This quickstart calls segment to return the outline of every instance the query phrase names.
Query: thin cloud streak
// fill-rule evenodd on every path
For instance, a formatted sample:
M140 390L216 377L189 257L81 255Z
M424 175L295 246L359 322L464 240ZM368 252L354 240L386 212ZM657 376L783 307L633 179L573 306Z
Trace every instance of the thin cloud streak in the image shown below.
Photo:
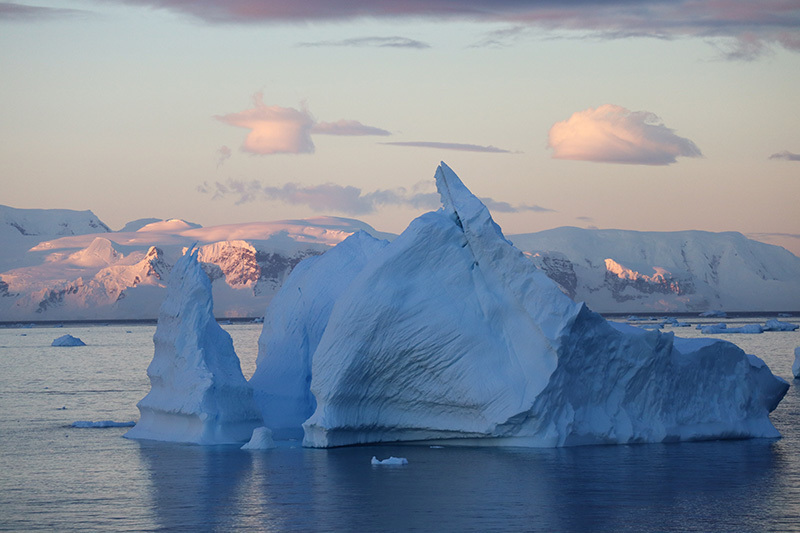
M0 21L6 20L11 21L36 21L47 20L64 17L64 16L85 15L89 13L79 10L33 6L14 3L0 3Z
M352 120L343 120L345 119L334 122L319 122L312 127L311 134L318 134L348 136L388 136L392 134L388 131L380 128L365 125L358 121Z
M487 146L471 144L439 142L415 141L399 142L386 142L380 143L386 145L423 148L430 148L442 150L464 151L490 153L512 153L511 151L495 147L491 145Z
M776 44L791 50L800 50L800 6L795 0L767 0L743 2L739 0L719 0L712 2L697 0L649 0L634 2L627 0L577 0L569 2L549 0L468 0L457 2L450 0L432 0L425 2L410 0L308 0L301 2L282 0L157 0L116 0L123 3L167 9L187 14L212 24L248 24L272 22L338 20L350 20L368 17L381 18L413 17L440 20L466 20L491 23L504 22L547 30L561 30L585 32L603 37L623 36L735 38L751 35L754 40L770 45ZM761 45L755 45L732 55L731 59L748 58L760 53ZM485 45L492 46L498 44L488 38Z
M421 41L398 36L390 37L367 37L355 38L333 41L323 41L299 43L298 46L303 47L361 47L394 48L427 49L431 46Z
M655 114L645 111L633 112L617 105L607 104L575 113L567 120L558 122L551 127L547 146L553 150L552 158L557 159L575 160L610 163L653 165L668 165L676 162L678 157L703 157L700 149L690 140L676 135L672 129L666 127Z
M361 188L330 183L308 186L290 182L280 186L265 185L255 180L247 181L230 179L225 182L204 183L196 188L199 193L212 195L212 201L232 196L236 205L259 201L275 201L295 205L304 205L318 212L336 212L352 215L364 215L376 212L380 207L389 206L409 207L420 210L435 210L441 205L438 193L420 191L416 185L410 191L404 188L384 189L364 193ZM507 213L528 212L552 212L553 210L535 205L520 205L516 206L489 198L480 198L491 211Z
M784 151L776 153L769 156L769 159L773 160L774 159L779 160L796 161L800 161L800 154L793 153L788 151Z

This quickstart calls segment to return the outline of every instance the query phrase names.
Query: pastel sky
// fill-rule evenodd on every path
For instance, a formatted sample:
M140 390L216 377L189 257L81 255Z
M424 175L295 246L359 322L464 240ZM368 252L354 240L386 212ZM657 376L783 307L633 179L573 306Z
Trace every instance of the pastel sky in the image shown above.
M400 232L414 216L438 206L432 179L438 161L446 161L489 207L506 233L532 232L565 225L620 229L737 231L800 253L800 4L799 0L571 0L307 0L23 0L0 2L0 203L14 207L90 209L115 230L138 217L180 218L205 225L331 215L359 218L384 231Z

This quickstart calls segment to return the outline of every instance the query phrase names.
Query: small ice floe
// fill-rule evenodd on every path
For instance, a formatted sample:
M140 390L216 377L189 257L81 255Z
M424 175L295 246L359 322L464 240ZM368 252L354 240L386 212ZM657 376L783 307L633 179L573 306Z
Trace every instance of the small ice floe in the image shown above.
M800 347L796 347L794 352L795 354L795 359L792 367L792 371L793 375L796 379L800 379Z
M700 317L709 318L726 318L727 314L723 311L719 310L709 310L699 314Z
M437 445L432 445L431 444L430 449L443 449L444 447L445 446Z
M81 339L68 334L57 338L52 342L51 346L61 347L82 346L87 346Z
M131 427L135 426L136 422L132 421L126 422L118 422L110 420L105 420L101 421L76 421L71 424L71 427L78 428L102 428L125 427Z
M771 319L766 322L764 327L764 331L793 331L799 329L800 325L784 322L780 321L776 319Z
M726 324L722 323L709 326L705 326L700 329L703 334L737 333L748 334L758 334L763 333L764 330L762 326L758 324L748 324L738 327L728 328Z
M240 449L249 449L253 450L262 449L270 449L276 447L272 436L272 432L269 428L262 426L254 429L250 441L243 445Z
M406 458L389 456L391 457L383 460L379 460L376 456L372 456L371 463L373 466L378 465L407 465L408 461Z

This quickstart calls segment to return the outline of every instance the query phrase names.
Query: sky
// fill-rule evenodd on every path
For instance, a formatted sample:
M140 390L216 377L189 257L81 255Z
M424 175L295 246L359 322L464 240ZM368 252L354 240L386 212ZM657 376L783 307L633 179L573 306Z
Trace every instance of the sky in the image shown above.
M90 209L114 230L139 217L179 218L207 226L331 215L358 218L383 231L399 233L417 215L439 206L432 177L439 162L444 160L487 205L507 235L565 226L661 231L688 230L735 231L800 252L800 0L537 0L308 0L43 0L0 2L0 204L21 208Z

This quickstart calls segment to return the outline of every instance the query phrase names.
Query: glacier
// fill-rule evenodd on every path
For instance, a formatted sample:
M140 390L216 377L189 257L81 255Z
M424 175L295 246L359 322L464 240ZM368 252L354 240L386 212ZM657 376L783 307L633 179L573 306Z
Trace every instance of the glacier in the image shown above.
M389 243L355 246L347 241L318 258L300 263L269 307L262 335L256 373L251 381L267 424L289 429L314 409L302 425L305 447L325 447L397 441L481 445L556 446L780 436L768 418L789 387L761 361L728 342L710 339L680 340L672 335L608 322L584 304L573 301L504 236L485 206L467 189L453 171L442 162L435 174L443 208L415 219L401 235Z
M128 438L202 444L223 444L245 442L250 439L254 429L263 425L260 414L254 402L252 390L244 377L230 335L219 326L214 316L211 283L198 261L198 249L193 246L174 264L167 288L167 294L160 308L154 340L154 356L147 370L152 389L137 405L141 418L132 429L124 435Z

